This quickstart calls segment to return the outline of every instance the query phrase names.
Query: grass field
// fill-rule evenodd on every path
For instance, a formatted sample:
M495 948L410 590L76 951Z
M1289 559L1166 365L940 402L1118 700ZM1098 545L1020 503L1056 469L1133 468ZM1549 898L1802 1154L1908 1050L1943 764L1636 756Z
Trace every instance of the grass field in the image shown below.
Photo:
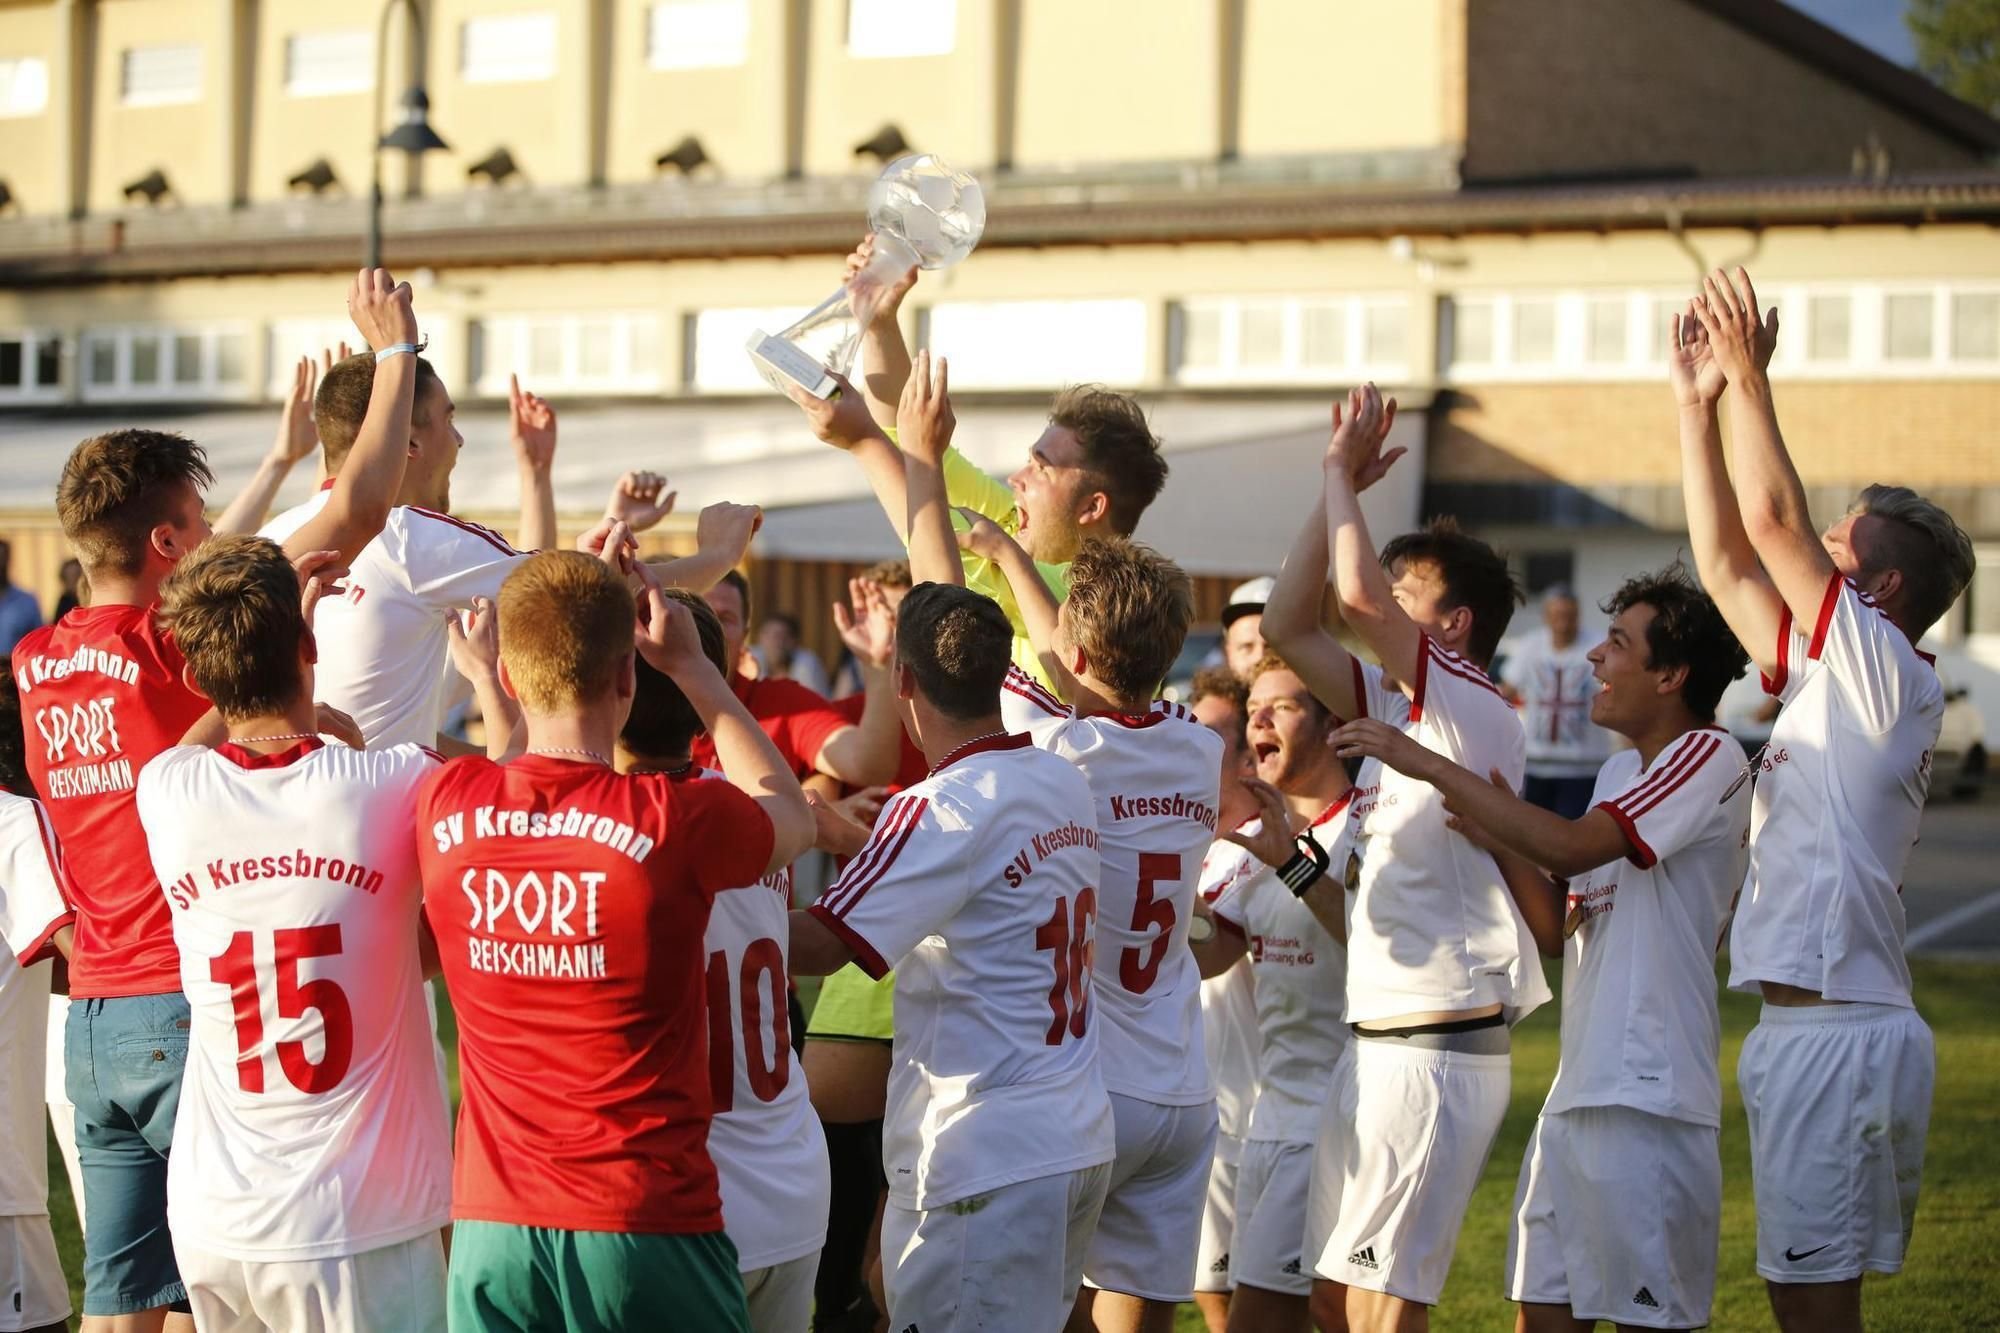
M2000 1098L2000 964L1919 961L1913 965L1920 1010L1937 1035L1938 1073L1916 1238L1905 1273L1893 1279L1869 1279L1864 1301L1874 1333L1905 1333L2000 1329ZM1511 1329L1512 1309L1504 1300L1502 1272L1508 1213L1517 1170L1533 1120L1553 1076L1558 1054L1556 1008L1552 1004L1515 1032L1514 1095L1503 1130L1471 1207L1446 1292L1432 1324L1439 1331ZM1723 1002L1724 1123L1722 1137L1726 1188L1719 1281L1712 1327L1722 1330L1773 1328L1761 1281L1754 1272L1754 1219L1749 1176L1747 1133L1733 1074L1741 1039L1755 1020L1756 999L1727 993ZM50 1183L58 1242L73 1286L80 1286L81 1250L65 1174L50 1142ZM1203 1322L1189 1306L1176 1329L1197 1333ZM448 1012L442 1015L447 1042L452 1036Z

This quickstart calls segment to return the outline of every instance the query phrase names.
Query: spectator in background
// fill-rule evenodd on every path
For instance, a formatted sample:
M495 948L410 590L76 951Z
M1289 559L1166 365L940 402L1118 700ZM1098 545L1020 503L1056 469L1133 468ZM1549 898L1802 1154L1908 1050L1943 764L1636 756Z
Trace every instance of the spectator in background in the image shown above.
M1598 770L1610 751L1610 735L1590 722L1591 700L1600 687L1579 635L1580 607L1570 587L1558 583L1545 591L1542 600L1543 628L1527 636L1500 666L1500 684L1508 699L1522 708L1527 737L1525 799L1570 820L1580 818L1588 808Z
M1273 577L1265 576L1247 581L1233 590L1221 616L1224 632L1224 659L1229 670L1246 683L1268 652L1261 629L1262 613L1274 583Z
M59 620L70 611L84 604L87 591L80 562L73 557L64 561L59 572L62 589L50 619L52 623Z
M34 596L24 589L12 585L10 581L11 546L6 540L0 540L0 654L11 653L17 642L27 633L43 624L39 606Z
M830 682L826 668L817 655L801 643L802 629L797 617L787 612L774 612L767 615L759 626L751 653L758 665L758 676L763 679L791 679L823 697L830 692Z
M893 612L913 585L907 559L896 558L877 562L857 575L860 580L880 587ZM833 674L831 698L839 700L862 692L865 683L861 667L852 650L844 646L841 656Z

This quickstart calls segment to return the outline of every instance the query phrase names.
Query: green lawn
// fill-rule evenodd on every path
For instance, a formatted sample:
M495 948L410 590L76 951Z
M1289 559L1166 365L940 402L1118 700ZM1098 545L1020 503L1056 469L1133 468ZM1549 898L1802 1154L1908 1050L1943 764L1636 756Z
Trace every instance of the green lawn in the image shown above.
M1905 1273L1895 1279L1869 1279L1865 1306L1873 1333L2000 1328L2000 1126L2000 965L1922 961L1914 965L1920 1010L1936 1032L1939 1066L1916 1241ZM1461 1238L1456 1264L1432 1327L1440 1332L1512 1328L1512 1316L1502 1292L1502 1268L1509 1207L1521 1153L1557 1061L1557 1014L1552 1004L1515 1032L1515 1097ZM1756 1000L1729 993L1723 1003L1724 1126L1722 1139L1726 1187L1720 1274L1713 1328L1731 1330L1773 1327L1754 1263L1754 1228L1746 1129L1732 1074L1742 1038L1755 1019ZM80 1247L64 1173L50 1143L50 1177L57 1238L73 1284L80 1281ZM1194 1333L1204 1326L1190 1306L1176 1327ZM453 1032L447 1009L441 1015L448 1042Z

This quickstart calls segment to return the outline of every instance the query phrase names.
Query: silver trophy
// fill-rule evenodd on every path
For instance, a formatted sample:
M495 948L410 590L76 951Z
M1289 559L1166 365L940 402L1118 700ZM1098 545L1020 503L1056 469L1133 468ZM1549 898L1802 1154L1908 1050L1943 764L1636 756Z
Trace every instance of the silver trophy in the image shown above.
M944 269L964 259L979 242L986 220L983 192L976 180L931 154L913 154L890 163L870 190L868 220L876 239L869 263L842 287L793 324L775 335L756 330L746 347L761 376L781 394L793 384L818 397L827 398L838 388L834 375L847 376L854 362L860 335L881 292L912 265L927 270Z

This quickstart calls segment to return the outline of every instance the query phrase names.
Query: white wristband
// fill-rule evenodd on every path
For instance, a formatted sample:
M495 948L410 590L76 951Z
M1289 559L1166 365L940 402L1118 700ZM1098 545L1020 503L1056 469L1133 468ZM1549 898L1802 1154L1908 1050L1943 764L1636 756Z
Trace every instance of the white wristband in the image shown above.
M375 351L374 358L377 363L387 360L399 355L415 355L418 350L415 344L404 342L389 345Z

